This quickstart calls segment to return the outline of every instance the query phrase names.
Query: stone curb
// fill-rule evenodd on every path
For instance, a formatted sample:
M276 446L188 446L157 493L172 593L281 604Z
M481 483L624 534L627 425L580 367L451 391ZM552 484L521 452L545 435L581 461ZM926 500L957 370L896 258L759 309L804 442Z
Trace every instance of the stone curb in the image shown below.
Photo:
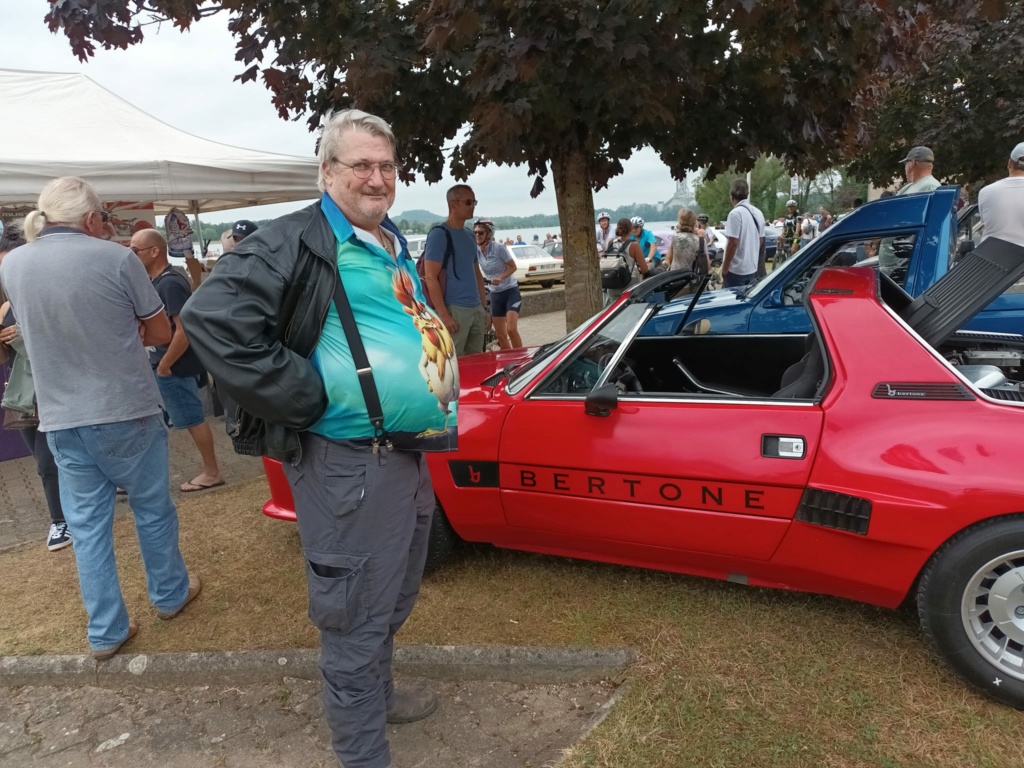
M97 663L89 656L12 656L0 658L0 688L39 685L118 687L122 686L161 687L217 684L235 685L281 681L285 677L320 680L318 666L319 650L237 651L194 653L120 654L107 662ZM636 658L632 649L571 649L514 647L406 646L395 648L394 666L397 674L420 678L477 680L548 684L588 681L621 677L624 671Z
M565 310L565 286L561 286L537 291L521 291L522 301L520 316L524 317Z

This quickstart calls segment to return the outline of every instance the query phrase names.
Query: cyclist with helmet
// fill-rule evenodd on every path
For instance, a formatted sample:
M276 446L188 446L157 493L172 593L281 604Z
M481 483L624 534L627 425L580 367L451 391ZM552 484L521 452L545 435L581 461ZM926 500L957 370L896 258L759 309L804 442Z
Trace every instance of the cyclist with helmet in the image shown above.
M636 216L630 219L630 223L632 230L632 239L635 239L639 244L642 254L652 268L658 268L661 258L657 251L657 241L653 234L644 228L645 222L642 217Z
M518 348L523 346L518 330L518 321L522 300L515 273L517 266L508 248L494 239L494 222L482 219L474 223L473 230L479 252L478 263L482 271L489 295L491 320L500 349Z
M800 246L800 227L801 219L797 209L797 202L791 198L786 205L786 214L783 222L782 231L777 242L775 256L773 260L774 266L778 266L790 255L796 253Z
M596 229L597 249L599 254L603 254L607 248L608 244L614 237L614 229L610 225L610 215L606 212L601 211L598 216L598 225Z

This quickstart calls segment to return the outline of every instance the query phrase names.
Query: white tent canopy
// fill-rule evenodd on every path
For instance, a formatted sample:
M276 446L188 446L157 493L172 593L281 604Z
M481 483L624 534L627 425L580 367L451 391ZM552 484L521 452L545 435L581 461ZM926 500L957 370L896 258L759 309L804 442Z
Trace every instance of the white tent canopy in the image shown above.
M43 186L55 177L74 175L87 179L104 201L153 202L158 216L173 207L194 213L316 198L317 159L243 149L203 139L163 123L81 74L49 73L0 69L0 207L34 205Z

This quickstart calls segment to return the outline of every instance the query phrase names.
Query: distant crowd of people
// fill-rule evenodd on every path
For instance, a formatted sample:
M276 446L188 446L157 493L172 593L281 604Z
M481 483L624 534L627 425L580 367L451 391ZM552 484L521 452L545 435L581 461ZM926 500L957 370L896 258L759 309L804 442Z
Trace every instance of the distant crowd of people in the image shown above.
M608 212L599 212L597 219L596 237L598 253L602 258L602 278L606 305L645 277L670 269L687 269L705 275L713 266L709 258L714 243L706 214L695 216L689 209L680 209L667 251L662 253L655 244L656 238L645 226L643 218L620 219L613 228ZM766 221L763 212L750 202L748 184L740 178L730 186L731 209L723 227L726 243L721 259L722 287L741 287L752 283L767 271L765 248ZM1024 245L1024 149L1024 142L1013 149L1007 164L1008 177L983 188L979 196L979 208L984 236L996 235ZM800 213L795 199L786 202L786 213L775 221L781 231L776 242L772 266L777 266L834 225L836 218L823 204L816 213ZM894 191L884 191L882 197L932 192L941 185L933 174L935 158L931 148L917 145L901 160L906 183ZM860 208L864 201L858 198L853 201L853 209ZM884 242L879 257L884 262L887 256Z

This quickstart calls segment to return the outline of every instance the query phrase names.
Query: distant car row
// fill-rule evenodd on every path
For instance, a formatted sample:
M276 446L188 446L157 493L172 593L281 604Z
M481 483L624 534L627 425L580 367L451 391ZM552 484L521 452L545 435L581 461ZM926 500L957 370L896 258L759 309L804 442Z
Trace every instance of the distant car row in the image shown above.
M546 250L538 246L528 244L508 246L516 262L517 268L515 275L520 285L539 285L543 288L550 288L557 282L564 281L564 270L562 260L561 244L557 243L558 251L553 255L550 250ZM407 237L408 251L413 260L422 257L426 239L426 235L412 235Z

